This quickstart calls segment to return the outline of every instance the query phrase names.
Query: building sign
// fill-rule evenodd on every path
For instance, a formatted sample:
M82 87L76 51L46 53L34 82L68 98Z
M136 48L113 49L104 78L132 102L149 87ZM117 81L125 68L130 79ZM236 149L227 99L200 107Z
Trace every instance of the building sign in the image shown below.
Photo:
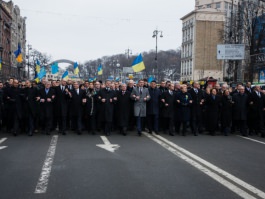
M265 70L260 70L259 77L259 82L261 83L265 83Z
M245 45L243 44L227 44L221 45L217 45L217 59L220 60L244 60L245 58Z

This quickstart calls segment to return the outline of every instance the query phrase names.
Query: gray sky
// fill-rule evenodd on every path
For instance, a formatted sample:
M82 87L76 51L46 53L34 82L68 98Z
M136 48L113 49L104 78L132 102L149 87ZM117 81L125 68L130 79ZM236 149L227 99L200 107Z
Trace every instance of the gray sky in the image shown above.
M194 9L195 0L167 0L163 1L153 0L93 0L76 0L72 1L64 0L47 0L43 1L29 0L13 0L14 4L18 5L21 10L21 15L27 17L27 41L33 48L51 55L54 60L65 58L83 63L87 60L99 58L103 56L124 53L126 49L130 48L134 55L146 51L155 50L155 39L152 38L153 32L156 28L163 31L163 38L158 37L158 50L163 50L176 49L181 46L181 38L182 26L180 18Z

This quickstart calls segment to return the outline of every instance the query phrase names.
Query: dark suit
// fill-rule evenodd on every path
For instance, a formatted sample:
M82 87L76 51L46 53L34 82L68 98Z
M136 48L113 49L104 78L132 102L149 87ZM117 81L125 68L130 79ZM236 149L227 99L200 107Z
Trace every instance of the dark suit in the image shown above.
M71 119L73 126L73 128L78 132L76 133L81 134L82 128L82 124L83 106L84 106L83 99L86 99L86 95L85 90L83 90L79 89L79 93L77 93L77 90L73 89L75 90L71 90L70 105L70 113Z
M88 131L91 130L92 134L95 134L96 126L96 120L97 106L97 102L96 104L97 97L96 93L94 89L87 89L86 94L86 100L87 98L86 106L85 110L87 119L87 125Z
M248 108L249 99L248 95L244 93L244 94L237 93L233 95L233 103L234 101L233 110L233 119L238 127L239 127L241 135L246 136L247 134L247 124L246 126Z
M151 98L147 103L147 120L149 132L150 133L153 131L155 131L155 133L158 133L159 119L160 100L161 94L160 90L158 88L152 89L154 88L149 87L149 93Z
M40 100L43 100L45 101L43 102L40 101L40 117L42 129L45 130L46 134L49 134L51 130L52 126L53 116L53 102L55 98L53 98L53 96L55 97L55 93L53 89L51 87L48 92L47 94L45 88L39 91ZM49 102L46 100L50 99L51 101Z
M171 95L169 92L170 91L167 91L163 93L161 97L161 101L162 100L166 101L162 103L162 112L161 114L164 120L165 125L163 131L166 133L167 130L169 130L169 134L172 135L174 135L173 129L174 127L175 105L176 95L174 91L173 90Z
M59 132L65 134L66 128L66 121L68 112L69 94L65 91L67 88L67 86L64 86L64 89L62 89L61 85L55 88L56 97L55 106L55 115L56 115L59 126Z
M112 122L113 122L114 104L115 103L114 98L115 96L116 98L115 91L111 90L103 89L98 93L98 97L100 104L100 117L101 121L104 125L105 126L104 131L106 135L110 135ZM102 103L102 99L104 99L107 101L103 102ZM112 103L111 101L112 99Z
M197 89L197 93L195 90L196 89L191 89L190 88L189 93L191 96L193 102L190 106L191 110L191 124L192 130L194 135L197 135L198 131L200 133L202 133L203 129L202 128L202 116L203 118L202 111L202 105L200 104L201 102L204 98L203 93L201 89Z

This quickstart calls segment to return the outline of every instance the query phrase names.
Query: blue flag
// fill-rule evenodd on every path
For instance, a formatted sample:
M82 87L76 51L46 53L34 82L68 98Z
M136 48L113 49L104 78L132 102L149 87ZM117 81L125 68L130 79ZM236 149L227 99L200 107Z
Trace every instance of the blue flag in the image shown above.
M59 69L57 61L56 63L54 63L51 67L52 74L55 74L59 72Z
M46 72L45 67L42 67L38 75L38 78L41 79L46 75Z

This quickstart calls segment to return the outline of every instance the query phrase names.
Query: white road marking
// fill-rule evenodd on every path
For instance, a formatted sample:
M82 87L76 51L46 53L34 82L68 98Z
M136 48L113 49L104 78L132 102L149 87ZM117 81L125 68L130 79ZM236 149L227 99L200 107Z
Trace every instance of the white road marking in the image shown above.
M52 166L55 153L56 149L56 147L58 139L58 135L54 135L56 136L53 136L51 141L50 146L47 153L46 158L43 165L41 174L40 175L38 182L36 186L35 191L34 193L39 194L41 194L46 193L48 184L48 182L51 171Z
M264 142L257 140L246 137L240 136L238 134L238 137L242 137L241 138L249 140L255 142L265 145L265 142Z
M6 142L7 138L3 138L0 140L0 144L2 144L5 140ZM7 148L7 146L0 146L0 150Z
M229 189L243 198L247 198L248 199L257 197L265 198L265 193L251 185L230 174L214 165L195 155L164 138L158 135L153 135L153 136L147 133L143 132L143 134L160 145L179 157L198 169L218 182ZM240 186L251 192L255 195L254 197L239 187ZM225 179L226 178L238 185L240 185L238 186L235 185Z
M115 149L116 151L120 146L116 144L111 144L107 138L106 136L100 136L102 140L104 143L105 144L99 144L95 145L106 150L113 153L114 151L115 153Z

